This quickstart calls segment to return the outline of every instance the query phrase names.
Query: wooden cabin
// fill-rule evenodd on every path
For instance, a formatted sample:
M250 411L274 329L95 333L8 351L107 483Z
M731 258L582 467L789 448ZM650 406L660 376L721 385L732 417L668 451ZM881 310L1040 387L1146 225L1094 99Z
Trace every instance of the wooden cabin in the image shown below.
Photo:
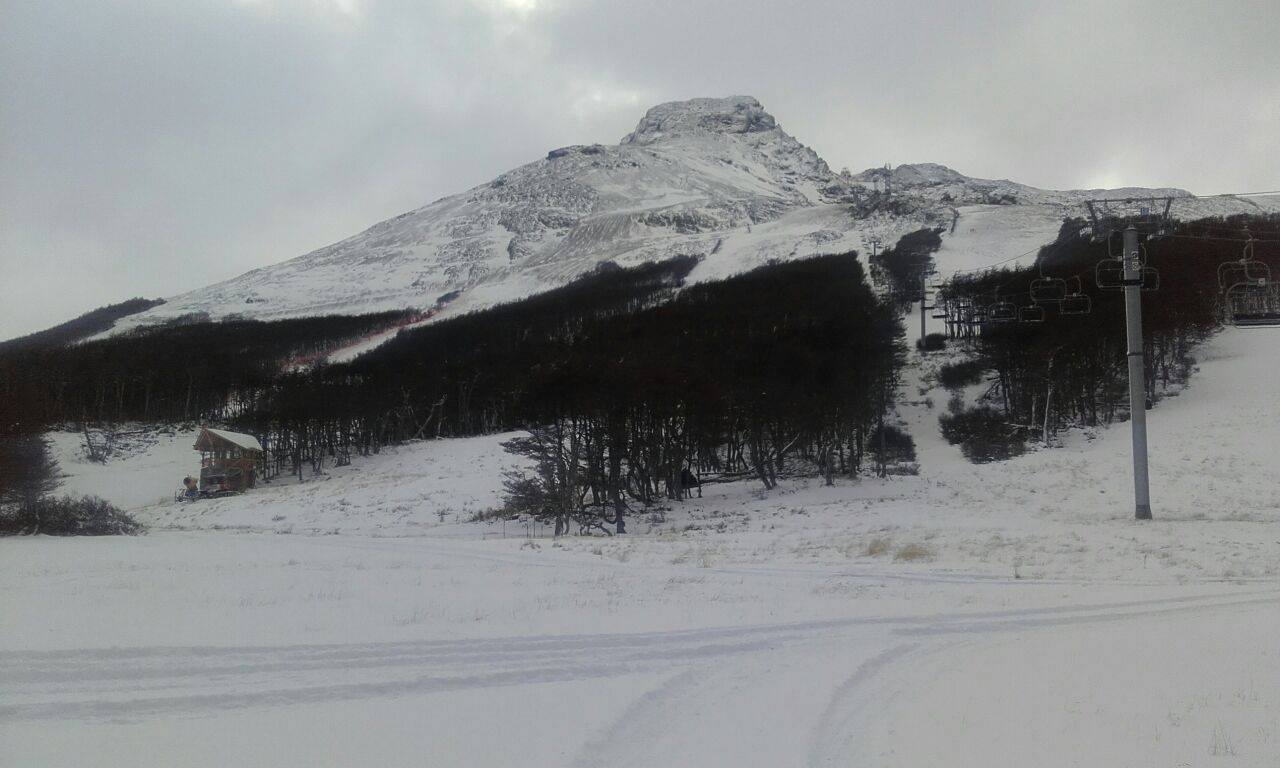
M201 429L193 448L201 452L201 467L199 489L202 494L211 495L226 493L238 493L255 486L257 471L264 458L264 450L257 438L249 435L205 427Z

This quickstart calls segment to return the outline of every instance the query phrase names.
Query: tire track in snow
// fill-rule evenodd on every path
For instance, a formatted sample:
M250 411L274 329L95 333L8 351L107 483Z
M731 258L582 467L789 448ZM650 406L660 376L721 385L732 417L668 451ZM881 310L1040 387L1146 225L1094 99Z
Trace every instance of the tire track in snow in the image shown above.
M919 649L918 644L902 643L894 646L874 656L857 667L853 674L844 680L833 693L814 727L810 742L808 765L814 768L835 764L844 753L841 737L843 726L857 716L870 702L859 696L872 678L883 673L887 668L901 663Z
M572 764L573 768L598 768L602 766L617 768L646 763L642 746L655 744L666 731L673 712L680 711L681 704L698 693L705 683L707 673L703 670L694 669L671 675L660 686L645 693L632 702L612 724L597 733L583 746Z
M1111 614L1121 617L1171 607L1256 599L1265 601L1280 599L1280 591L1267 590L1213 595L1196 595L1146 600L966 613L870 617L625 634L516 636L504 638L372 643L234 647L171 647L0 652L0 681L25 683L219 675L282 671L391 667L417 664L464 668L469 664L491 665L506 658L522 661L550 659L583 651L639 649L683 643L714 643L751 637L782 640L814 633L889 625L901 632L936 633L972 632L977 629L1028 626L1040 617L1050 617L1055 623L1069 622L1076 613Z
M1123 603L933 616L850 619L665 632L604 635L544 636L483 640L239 648L171 648L0 653L0 720L89 719L130 719L166 714L198 714L250 706L285 706L325 701L395 696L670 672L674 666L724 663L741 656L847 639L876 640L897 649L904 644L893 639L908 637L920 642L955 635L981 636L1006 632L1210 610L1233 610L1277 602L1280 591L1182 597ZM841 704L833 701L814 741L814 760L829 753L830 738ZM893 657L881 659L840 687L844 698Z
M1278 594L1270 591L1265 597L1203 601L1192 597L1175 598L1149 603L1138 602L1126 604L1123 611L1054 615L1046 610L1030 611L1036 615L999 621L986 619L937 623L932 626L897 627L891 630L893 635L917 638L919 642L898 644L867 661L838 687L814 728L808 764L811 768L848 764L849 747L858 736L854 725L863 720L871 705L886 706L903 693L901 679L894 687L886 683L875 684L876 679L885 677L885 671L909 660L917 662L955 652L958 648L977 645L986 637L993 638L1005 633L1100 624L1146 618L1243 609L1275 605Z

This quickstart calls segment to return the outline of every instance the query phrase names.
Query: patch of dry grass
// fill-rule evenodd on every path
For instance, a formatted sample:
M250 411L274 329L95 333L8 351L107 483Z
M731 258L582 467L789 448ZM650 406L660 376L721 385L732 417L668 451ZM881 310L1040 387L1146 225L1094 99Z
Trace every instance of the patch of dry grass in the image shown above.
M923 545L914 543L910 543L903 546L898 549L894 557L895 561L905 561L907 562L932 560L935 555L931 549Z
M888 553L891 547L891 543L889 539L885 538L875 538L867 543L864 552L865 555L871 557L877 557Z

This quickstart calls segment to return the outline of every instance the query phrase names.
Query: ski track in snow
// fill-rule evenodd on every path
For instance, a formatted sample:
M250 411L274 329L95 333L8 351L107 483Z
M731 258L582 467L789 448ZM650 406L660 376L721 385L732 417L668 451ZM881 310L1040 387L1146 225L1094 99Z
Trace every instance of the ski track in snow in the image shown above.
M661 706L659 699L701 697L700 706L713 706L720 693L708 679L718 667L741 667L745 656L765 666L772 654L838 656L841 644L869 641L886 647L865 661L840 685L816 725L810 765L830 765L840 752L836 734L859 706L857 688L888 665L919 649L940 653L953 638L1124 621L1140 617L1239 610L1278 602L1279 590L1040 609L883 619L857 619L616 635L522 637L505 639L246 648L182 648L90 649L49 652L0 653L0 678L4 692L0 722L53 719L129 721L158 716L203 715L222 710L415 695L639 674L674 677L633 703L628 719L639 719L641 729L658 730L658 718L678 719L689 705ZM617 741L602 733L586 746L594 758L579 757L578 764L617 764L602 758Z

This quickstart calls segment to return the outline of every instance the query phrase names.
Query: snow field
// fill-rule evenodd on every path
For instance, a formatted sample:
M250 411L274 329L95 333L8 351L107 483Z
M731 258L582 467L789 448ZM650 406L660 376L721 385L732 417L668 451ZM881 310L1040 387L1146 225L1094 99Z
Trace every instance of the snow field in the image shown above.
M1020 205L975 205L959 207L955 231L943 234L941 247L934 255L937 272L945 278L959 272L985 269L998 262L1011 260L1001 266L1024 266L1033 263L1040 247L1053 241L1057 238L1066 210L1064 206L1051 204L1024 204Z
M1221 722L1236 755L1267 756L1267 715L1276 715L1275 657L1258 657L1276 627L1276 586L1156 586L1007 582L949 576L844 573L841 569L746 568L685 563L658 568L594 559L587 552L409 539L164 532L134 539L111 559L88 551L38 551L7 574L2 613L18 628L0 652L0 738L17 764L50 765L507 765L514 758L531 765L991 765L991 740L1011 739L1040 765L1074 765L1079 746L1066 738L1142 703L1134 728L1102 732L1120 748L1142 755L1153 734L1134 731L1155 716L1140 687L1156 677L1179 696L1167 706L1186 724L1184 740L1167 742L1172 754L1205 755L1195 737L1205 716ZM1152 637L1152 650L1117 677L1095 647L1135 648L1132 633ZM1182 663L1195 650L1181 639L1217 630L1239 638L1196 664ZM1007 734L1004 713L1034 693L1019 722L1030 734ZM1254 699L1235 709L1218 700L1237 690ZM1068 725L1058 740L1035 740L1061 720ZM76 569L50 568L50 558Z
M466 523L477 515L501 507L501 472L518 467L519 461L503 452L499 443L516 436L512 433L478 438L420 442L385 449L381 454L365 457L354 456L348 467L327 466L318 477L307 465L301 482L294 476L281 476L241 496L182 503L169 502L138 511L138 518L156 527L202 529L212 528L311 534L355 533L379 536L412 536L428 528ZM480 530L469 526L465 534L474 535Z
M102 497L123 509L130 509L170 502L181 487L183 476L198 475L200 467L199 453L193 449L198 430L153 431L149 429L143 440L136 441L132 448L104 463L88 461L83 434L75 432L48 432L53 455L63 475L62 484L57 493L75 496L94 495ZM126 430L138 428L126 426Z
M1275 640L1280 614L1274 593L1233 606L1189 613L1174 611L1091 625L1013 632L994 641L963 638L914 661L901 677L880 682L887 706L867 716L849 745L862 765L1070 765L1273 766L1280 758L1280 659ZM894 692L912 688L920 695L904 696Z
M473 514L496 505L504 436L418 443L330 470L327 478L275 484L229 499L137 509L154 528L147 536L95 539L0 539L0 744L14 765L691 765L706 766L1275 765L1280 762L1280 653L1280 509L1268 451L1279 437L1280 392L1264 385L1280 366L1280 338L1263 331L1227 331L1199 350L1201 370L1183 392L1150 412L1154 522L1132 522L1127 425L1068 436L1065 446L979 467L928 434L946 397L919 374L900 415L921 443L921 476L836 484L794 479L770 494L747 483L707 484L702 497L633 515L627 537L546 537L517 523L467 523ZM158 474L160 446L123 463Z

